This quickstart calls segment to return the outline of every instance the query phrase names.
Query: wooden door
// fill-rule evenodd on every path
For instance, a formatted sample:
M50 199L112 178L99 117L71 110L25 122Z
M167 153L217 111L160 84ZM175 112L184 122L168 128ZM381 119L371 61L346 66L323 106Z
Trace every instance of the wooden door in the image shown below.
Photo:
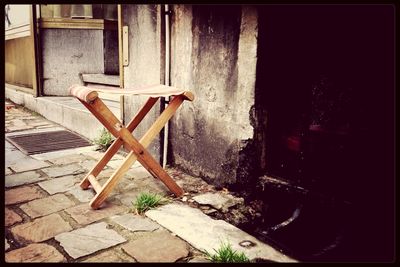
M27 92L37 96L39 93L39 89L37 73L37 62L36 43L35 25L33 22L36 16L34 8L35 5L5 5L5 12L5 81L8 87Z

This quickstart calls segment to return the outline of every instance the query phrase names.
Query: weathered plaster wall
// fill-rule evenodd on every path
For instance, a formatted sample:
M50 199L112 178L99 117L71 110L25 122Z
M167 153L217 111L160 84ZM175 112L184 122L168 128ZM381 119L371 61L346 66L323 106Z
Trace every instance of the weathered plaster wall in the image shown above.
M162 58L160 42L161 28L161 14L159 5L123 5L123 11L124 25L128 25L129 37L129 65L124 68L124 84L125 88L139 87L145 85L162 83L162 74L160 70L162 63ZM129 96L125 96L124 102L125 106L124 110L125 114L124 117L126 122L131 120L142 105L146 102L147 97ZM160 105L157 103L133 133L136 138L141 138L159 115L160 109ZM149 150L156 160L160 160L160 140L157 136L150 146Z
M192 90L195 94L195 99L193 103L185 103L172 120L170 140L170 154L174 163L194 174L199 175L217 185L236 183L248 176L248 165L252 159L251 149L246 149L250 144L253 137L252 116L252 108L254 101L255 74L257 59L257 12L255 8L236 6L201 6L173 5L171 43L171 85Z
M45 95L55 95L59 96L68 95L68 88L73 84L81 84L79 73L104 73L104 65L103 30L61 29L42 29L43 76L44 80L43 82L44 92Z

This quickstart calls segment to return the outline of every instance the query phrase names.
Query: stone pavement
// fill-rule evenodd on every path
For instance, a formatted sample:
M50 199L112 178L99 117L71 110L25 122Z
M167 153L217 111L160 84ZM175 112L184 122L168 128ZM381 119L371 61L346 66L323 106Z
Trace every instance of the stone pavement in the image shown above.
M182 198L175 198L161 182L153 178L140 164L136 163L121 180L100 210L92 210L88 203L94 195L93 189L81 190L78 183L102 155L94 146L72 149L28 156L6 141L5 148L5 262L206 262L203 250L216 248L216 238L206 239L210 229L216 231L214 237L223 238L233 241L251 240L258 250L263 250L263 254L256 252L252 258L263 256L266 260L288 261L292 260L226 222L222 223L206 215L220 210L226 212L233 206L243 203L243 199L234 197L224 192L220 192L200 179L189 176L171 167L167 171L187 193ZM36 114L16 105L6 110L5 134L22 134L30 132L58 130L63 127L49 121ZM133 214L132 203L141 191L162 194L170 202L166 206L149 212L149 216ZM121 163L124 157L118 153L98 177L100 182L104 182ZM175 227L173 222L177 217L181 218L178 225L182 229ZM191 228L191 220L198 221L196 228ZM215 223L224 226L208 227ZM225 227L230 229L227 233Z

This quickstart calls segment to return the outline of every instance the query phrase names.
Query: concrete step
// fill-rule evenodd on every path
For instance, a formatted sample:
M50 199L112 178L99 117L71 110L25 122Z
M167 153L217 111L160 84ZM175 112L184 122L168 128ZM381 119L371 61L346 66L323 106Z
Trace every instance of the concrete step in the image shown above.
M99 74L82 74L82 80L86 86L95 88L104 89L120 89L120 79L119 75L112 75L97 73ZM116 95L101 93L99 93L99 97L102 99L111 100L116 102L120 102L121 98L121 96L120 95Z
M100 74L82 74L82 79L84 83L100 84L104 85L120 87L120 80L119 75L112 75L102 74L98 73Z
M240 252L244 252L250 260L259 259L267 260L277 262L297 262L296 260L289 257L236 227L222 220L215 220L205 214L198 209L181 204L172 203L160 207L156 209L147 211L145 215L158 223L189 243L198 250L207 252L213 254L219 249L222 243L230 243L233 249Z
M104 127L76 98L72 97L32 97L34 96L6 86L5 87L5 97L18 105L22 105L29 109L38 113L47 119L59 124L66 128L83 136L91 140L98 138L101 131ZM105 103L116 116L118 118L120 118L120 104L117 102L108 100L104 100Z

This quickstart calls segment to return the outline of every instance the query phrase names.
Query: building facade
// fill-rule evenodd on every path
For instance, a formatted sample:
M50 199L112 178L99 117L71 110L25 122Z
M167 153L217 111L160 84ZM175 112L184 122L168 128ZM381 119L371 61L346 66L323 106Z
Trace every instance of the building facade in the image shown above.
M349 212L343 209L331 216L340 217L348 216L351 232L360 218L366 222L366 227L352 233L350 239L341 250L360 245L352 256L357 259L371 260L390 259L393 255L392 243L394 186L394 10L392 6L266 5L123 5L42 5L31 8L31 16L38 26L30 28L30 37L6 38L6 96L15 102L22 104L92 139L101 125L96 124L88 130L90 116L77 112L75 107L54 107L64 115L59 115L40 105L40 98L68 96L68 87L74 83L111 88L132 88L148 84L160 83L190 90L195 94L195 100L182 106L172 120L168 128L152 143L150 150L154 157L220 187L226 187L250 199L260 198L271 202L263 208L266 215L289 217L299 203L306 205L308 198L288 196L289 189L266 191L272 178L322 196L313 198L312 203L318 203L334 199L335 203L350 203ZM16 74L21 67L14 51L22 41L31 43L29 55L37 60L30 65L36 66L30 82L20 81ZM130 121L145 99L125 96L119 99L108 98L124 122ZM137 129L135 137L141 137L163 109L166 103L161 102ZM362 245L366 231L373 228L382 230L369 236L375 244L385 244L379 247ZM21 87L31 87L31 96L21 95L21 91ZM371 205L375 215L370 219ZM319 213L317 207L310 212ZM330 229L327 225L320 233Z

